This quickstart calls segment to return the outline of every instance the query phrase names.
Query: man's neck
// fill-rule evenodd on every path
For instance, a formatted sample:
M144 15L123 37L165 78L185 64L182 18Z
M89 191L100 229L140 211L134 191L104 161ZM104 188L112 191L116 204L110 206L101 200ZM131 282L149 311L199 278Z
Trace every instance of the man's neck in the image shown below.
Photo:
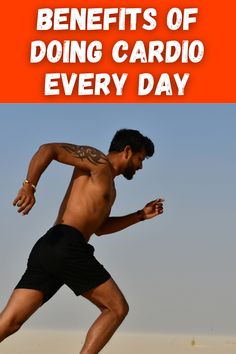
M110 163L113 177L115 178L117 176L121 174L120 161L119 153L109 153L107 156L108 159Z

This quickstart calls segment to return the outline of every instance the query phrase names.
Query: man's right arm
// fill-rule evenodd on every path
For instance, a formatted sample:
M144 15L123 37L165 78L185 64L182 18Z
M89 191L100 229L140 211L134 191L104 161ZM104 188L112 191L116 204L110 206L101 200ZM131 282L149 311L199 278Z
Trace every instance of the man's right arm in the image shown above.
M26 179L23 184L23 185L13 203L19 207L18 212L24 215L28 213L33 206L35 202L34 194L36 187L41 175L53 160L76 167L91 174L97 169L107 165L108 161L105 155L101 151L89 146L80 146L72 144L62 143L49 143L41 146L35 154L30 162Z

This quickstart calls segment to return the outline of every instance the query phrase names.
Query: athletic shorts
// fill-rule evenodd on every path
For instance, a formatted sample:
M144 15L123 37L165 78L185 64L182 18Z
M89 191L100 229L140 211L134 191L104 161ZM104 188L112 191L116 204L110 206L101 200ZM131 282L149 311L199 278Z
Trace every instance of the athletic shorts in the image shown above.
M97 260L94 256L94 247L86 242L82 234L76 229L70 226L62 224L59 224L54 226L42 237L35 244L29 256L26 270L16 288L33 289L42 291L44 294L44 302L48 301L59 289L62 285L66 284L77 296L107 281L111 276Z

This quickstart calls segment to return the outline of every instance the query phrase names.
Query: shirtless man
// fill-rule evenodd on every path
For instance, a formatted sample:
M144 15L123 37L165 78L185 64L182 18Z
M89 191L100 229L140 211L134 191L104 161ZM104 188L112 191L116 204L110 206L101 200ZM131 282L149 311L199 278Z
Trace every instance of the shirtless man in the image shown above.
M136 130L122 129L116 133L111 143L108 155L92 147L75 145L64 143L52 143L42 145L33 157L30 163L27 176L13 203L23 215L28 214L35 202L34 192L41 175L51 162L53 160L66 164L74 166L74 170L71 180L54 225L34 246L29 257L26 271L13 292L6 307L0 315L0 341L17 331L26 320L43 304L50 299L63 284L69 286L77 296L81 295L88 299L100 309L101 313L89 330L80 354L97 354L109 340L128 313L128 305L122 293L110 275L94 256L94 248L88 242L92 234L101 235L117 232L143 220L155 217L163 212L163 199L157 199L149 203L142 209L128 215L119 217L109 217L110 212L116 196L114 178L121 174L130 181L137 170L141 169L143 160L153 155L154 151L154 146L150 139L144 136Z

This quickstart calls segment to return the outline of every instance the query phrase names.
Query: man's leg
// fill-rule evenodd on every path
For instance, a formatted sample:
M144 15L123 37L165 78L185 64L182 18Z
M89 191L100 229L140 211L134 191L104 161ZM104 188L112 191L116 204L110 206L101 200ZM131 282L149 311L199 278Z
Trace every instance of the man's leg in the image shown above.
M118 287L115 282L111 278L109 280L97 287L83 294L84 297L89 300L97 306L101 311L100 315L93 324L90 328L87 334L85 342L80 354L97 354L102 349L112 336L121 323L124 319L128 312L128 305L123 295Z
M12 294L5 308L0 315L0 342L10 335L17 331L26 320L41 306L43 302L43 298L44 294L40 291L31 289L15 289Z

